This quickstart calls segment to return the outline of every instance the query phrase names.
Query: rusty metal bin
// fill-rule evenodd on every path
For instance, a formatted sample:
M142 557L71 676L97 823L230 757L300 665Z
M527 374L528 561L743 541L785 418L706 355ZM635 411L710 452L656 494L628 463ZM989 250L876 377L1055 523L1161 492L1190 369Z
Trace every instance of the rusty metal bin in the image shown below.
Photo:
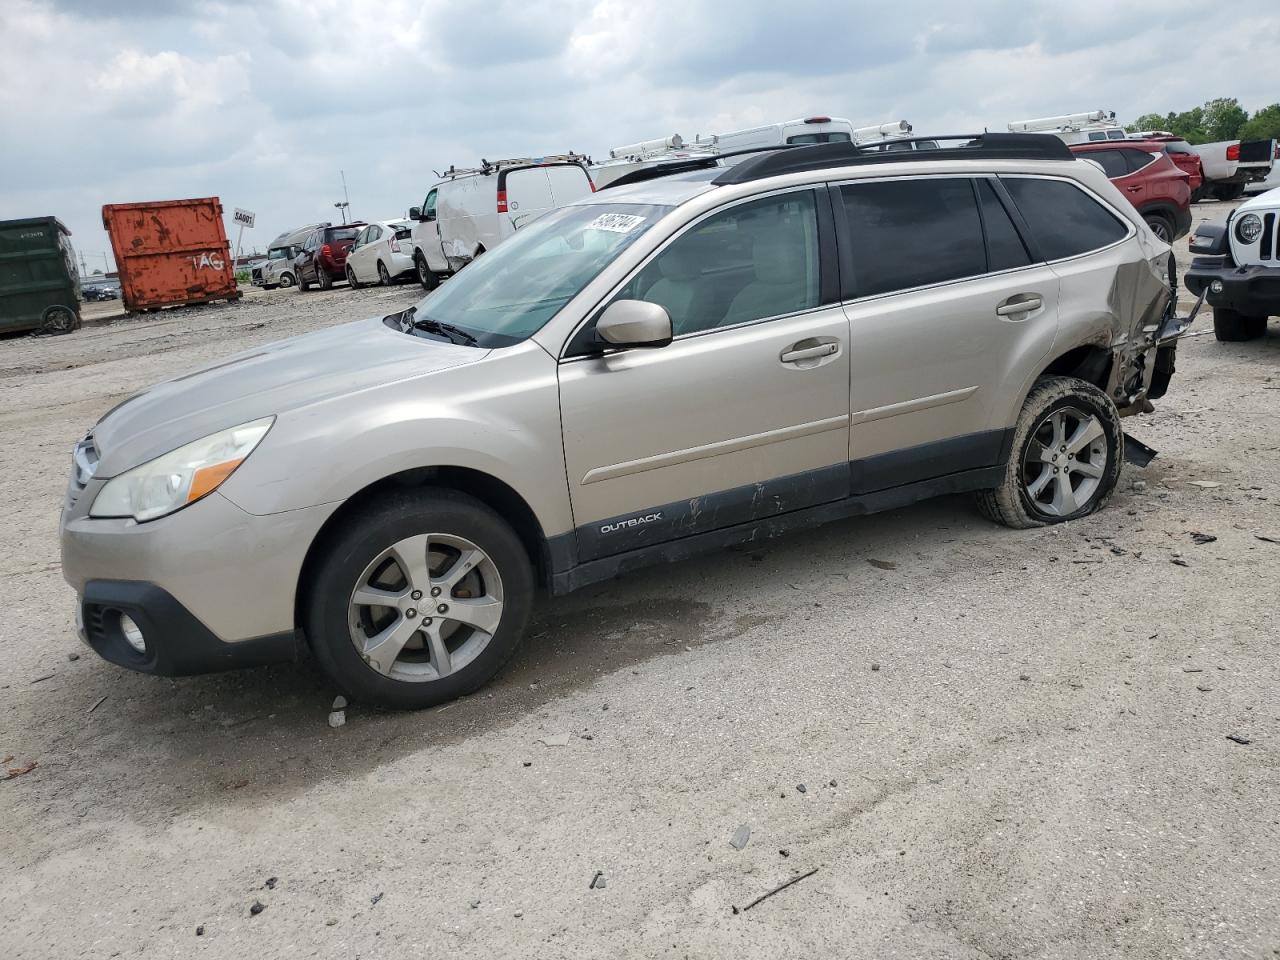
M103 225L109 235L120 278L124 306L131 311L220 300L234 300L242 296L235 282L233 261L224 229L220 199L213 198L103 205Z

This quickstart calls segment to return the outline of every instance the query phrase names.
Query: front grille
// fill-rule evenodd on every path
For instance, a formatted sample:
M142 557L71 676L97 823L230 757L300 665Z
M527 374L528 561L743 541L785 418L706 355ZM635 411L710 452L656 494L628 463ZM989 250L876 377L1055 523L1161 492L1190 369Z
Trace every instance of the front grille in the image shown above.
M1263 217L1263 229L1260 239L1260 260L1272 260L1276 240L1274 226L1276 217L1275 213L1266 213ZM1276 251L1276 255L1280 255L1280 251Z
M84 623L86 634L91 642L103 642L108 639L107 624L107 609L96 604L85 604L84 609Z
M251 278L254 283L261 283L263 278L262 267L254 267L251 272Z

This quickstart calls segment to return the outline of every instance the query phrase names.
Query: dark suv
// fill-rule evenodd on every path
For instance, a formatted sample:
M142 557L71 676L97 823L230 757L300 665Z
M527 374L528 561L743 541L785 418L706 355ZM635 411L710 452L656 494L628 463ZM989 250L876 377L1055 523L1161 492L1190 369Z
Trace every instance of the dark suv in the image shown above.
M307 291L313 282L323 289L330 289L335 281L344 280L347 255L358 234L366 225L363 221L335 226L325 226L316 228L301 245L294 259L295 274L299 291Z
M1151 229L1161 239L1168 243L1189 233L1192 221L1190 177L1171 158L1164 142L1146 141L1109 141L1072 145L1069 149L1078 157L1094 161L1102 167L1108 177L1138 211Z

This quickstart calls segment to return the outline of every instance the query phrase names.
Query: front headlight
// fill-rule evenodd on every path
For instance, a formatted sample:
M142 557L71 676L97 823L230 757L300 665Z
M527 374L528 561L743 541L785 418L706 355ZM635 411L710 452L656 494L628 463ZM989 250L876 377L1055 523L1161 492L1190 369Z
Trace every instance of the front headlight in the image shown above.
M1257 240L1263 229L1262 220L1255 214L1249 213L1236 220L1235 229L1237 237L1242 243L1250 244Z
M131 517L140 522L164 516L200 499L216 490L258 445L271 427L275 418L268 417L225 430L193 442L117 476L108 481L95 499L90 511L90 517Z

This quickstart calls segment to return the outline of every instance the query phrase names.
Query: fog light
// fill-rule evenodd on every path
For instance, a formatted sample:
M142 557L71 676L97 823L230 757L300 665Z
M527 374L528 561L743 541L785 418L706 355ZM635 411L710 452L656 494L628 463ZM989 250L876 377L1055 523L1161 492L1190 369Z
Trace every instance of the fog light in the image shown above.
M119 620L120 629L125 639L134 650L141 654L146 654L146 645L142 631L132 618L122 613Z
M1223 283L1219 280L1213 280L1210 285L1210 289L1212 293L1218 294L1222 293L1224 288Z

